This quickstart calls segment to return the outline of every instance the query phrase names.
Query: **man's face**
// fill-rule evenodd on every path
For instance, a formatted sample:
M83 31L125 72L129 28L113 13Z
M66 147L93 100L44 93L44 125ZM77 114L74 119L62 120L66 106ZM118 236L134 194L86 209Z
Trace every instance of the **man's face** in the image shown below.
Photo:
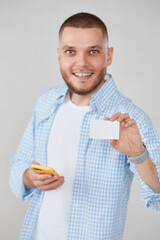
M64 80L68 86L71 92L81 95L86 95L90 93L94 92L99 89L104 82L104 77L106 73L107 61L107 47L101 29L97 28L89 28L85 29L81 28L66 27L63 31L60 40L60 47L58 50L58 57L61 73Z

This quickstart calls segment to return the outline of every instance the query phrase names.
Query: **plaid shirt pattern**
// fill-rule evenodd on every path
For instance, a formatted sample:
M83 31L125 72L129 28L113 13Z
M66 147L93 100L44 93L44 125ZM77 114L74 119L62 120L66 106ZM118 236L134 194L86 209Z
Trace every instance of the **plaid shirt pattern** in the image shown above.
M160 139L149 118L143 111L132 103L130 99L124 97L117 89L111 75L107 74L105 78L106 82L92 97L90 101L91 111L85 114L82 125L77 158L77 163L70 209L68 232L67 240L118 240L122 239L126 217L127 204L134 174L140 183L140 197L146 207L150 206L157 211L160 211L160 195L153 192L145 183L141 178L134 164L128 162L126 155L118 152L111 147L107 139L89 139L90 119L102 119L105 117L111 117L115 112L129 113L130 117L136 120L142 139L148 149L150 157L156 166L158 175L160 180ZM36 161L43 165L47 165L47 146L49 133L57 110L60 105L63 101L68 91L66 84L61 86L55 87L48 90L40 96L36 104L32 115L15 155L11 160L12 165L10 179L10 184L12 192L19 198L25 201L31 200L24 222L20 238L22 240L32 240L39 212L43 198L44 192L35 188L29 190L24 187L23 180L23 174L33 161Z

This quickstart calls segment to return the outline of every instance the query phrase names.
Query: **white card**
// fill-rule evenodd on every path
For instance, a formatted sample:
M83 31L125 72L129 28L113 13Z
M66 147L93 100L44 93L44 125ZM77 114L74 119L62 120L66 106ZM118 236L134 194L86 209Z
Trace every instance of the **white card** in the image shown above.
M119 122L117 121L112 122L107 120L91 120L90 123L90 138L101 139L114 139L118 140L119 138Z

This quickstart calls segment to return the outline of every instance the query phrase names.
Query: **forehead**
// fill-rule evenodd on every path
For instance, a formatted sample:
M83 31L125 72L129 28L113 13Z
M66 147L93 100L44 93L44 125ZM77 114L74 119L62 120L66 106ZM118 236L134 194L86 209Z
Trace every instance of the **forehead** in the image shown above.
M69 27L65 27L60 37L60 46L66 45L73 46L81 46L85 47L96 45L104 45L104 37L101 29L99 28L79 28Z

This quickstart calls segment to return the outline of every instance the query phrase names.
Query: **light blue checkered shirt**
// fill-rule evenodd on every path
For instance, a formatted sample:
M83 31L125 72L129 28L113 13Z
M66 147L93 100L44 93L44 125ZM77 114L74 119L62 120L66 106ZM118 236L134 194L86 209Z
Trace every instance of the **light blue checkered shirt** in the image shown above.
M125 154L121 154L112 148L107 140L101 139L89 139L90 119L102 119L107 116L110 117L116 112L129 113L131 118L136 120L143 141L147 147L151 159L156 165L159 178L160 180L160 140L148 116L128 99L123 96L117 89L111 75L106 74L106 83L91 97L90 105L92 110L86 113L83 120L81 131L74 184L68 229L68 240L118 240L122 239L125 223L127 206L133 175L134 173L140 184L140 198L147 207L152 206L155 210L160 211L160 195L153 192L143 181L140 177L134 164L129 163ZM13 192L17 197L25 201L32 198L26 216L20 238L22 240L32 240L44 193L36 188L29 190L26 189L22 180L24 171L29 168L30 164L34 161L36 161L43 165L47 165L47 146L49 133L57 110L59 106L63 101L68 91L67 85L56 87L50 89L40 96L34 109L34 111L12 162L10 181L10 185Z

